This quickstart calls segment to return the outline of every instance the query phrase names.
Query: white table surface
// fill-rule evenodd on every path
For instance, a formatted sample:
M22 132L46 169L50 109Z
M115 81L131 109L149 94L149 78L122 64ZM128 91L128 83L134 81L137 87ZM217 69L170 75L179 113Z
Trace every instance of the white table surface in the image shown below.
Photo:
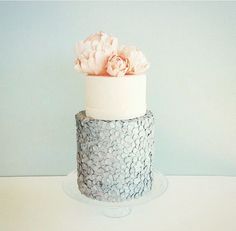
M185 176L168 176L169 186L165 194L159 198L146 204L136 207L129 216L122 218L108 218L103 216L98 210L81 203L68 198L64 193L62 189L61 184L64 178L62 175L55 177L0 177L0 231L7 231L81 231L107 231L105 230L113 231L140 230L151 231L151 230L162 231L236 231L236 177L222 177L212 176L208 177L202 176L197 177Z

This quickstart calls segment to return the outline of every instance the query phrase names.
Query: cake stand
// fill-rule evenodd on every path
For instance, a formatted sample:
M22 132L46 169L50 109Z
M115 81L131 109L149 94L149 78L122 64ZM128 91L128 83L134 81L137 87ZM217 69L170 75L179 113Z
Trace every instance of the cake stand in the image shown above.
M77 171L75 170L67 175L64 180L62 184L63 189L66 195L75 200L86 204L100 209L105 216L115 218L123 217L129 215L134 207L148 202L157 198L161 196L166 190L168 186L168 182L166 177L158 171L156 170L153 171L153 183L152 190L141 197L136 199L132 199L127 201L121 202L107 202L95 200L87 197L80 193L78 189L77 182Z

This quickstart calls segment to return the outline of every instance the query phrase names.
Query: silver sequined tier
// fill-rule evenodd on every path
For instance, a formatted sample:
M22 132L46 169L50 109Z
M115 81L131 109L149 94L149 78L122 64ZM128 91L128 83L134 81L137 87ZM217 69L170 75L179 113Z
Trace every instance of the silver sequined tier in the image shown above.
M76 114L77 136L77 163L78 177L77 181L80 192L90 198L103 201L117 202L140 197L145 193L151 190L152 186L152 158L154 139L154 118L152 112L148 111L144 116L127 120L97 120L86 117L85 112L83 111Z

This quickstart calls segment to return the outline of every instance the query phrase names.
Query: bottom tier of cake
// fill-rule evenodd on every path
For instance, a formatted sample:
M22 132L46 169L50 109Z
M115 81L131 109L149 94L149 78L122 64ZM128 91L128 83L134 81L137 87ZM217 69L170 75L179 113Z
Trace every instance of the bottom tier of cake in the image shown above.
M150 110L144 116L126 120L97 120L86 117L84 110L76 114L77 136L77 163L78 177L77 181L80 192L90 198L103 201L117 202L140 197L146 192L150 191L152 187L152 158L154 139L154 117Z

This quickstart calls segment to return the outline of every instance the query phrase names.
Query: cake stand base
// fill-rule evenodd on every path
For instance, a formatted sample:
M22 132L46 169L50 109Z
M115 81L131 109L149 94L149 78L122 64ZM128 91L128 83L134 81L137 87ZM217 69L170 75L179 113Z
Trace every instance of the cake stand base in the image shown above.
M128 207L125 207L121 208L105 208L101 210L101 212L104 216L112 218L119 218L124 217L130 214L132 210L132 209Z
M166 177L156 170L153 171L153 181L152 190L146 193L141 197L139 198L121 202L108 202L95 200L87 197L82 194L79 190L77 184L77 171L75 170L67 175L64 180L62 185L63 189L67 196L75 200L92 206L100 209L101 213L105 216L113 218L118 218L126 216L131 213L133 207L146 203L159 197L165 192L168 186L168 182Z

